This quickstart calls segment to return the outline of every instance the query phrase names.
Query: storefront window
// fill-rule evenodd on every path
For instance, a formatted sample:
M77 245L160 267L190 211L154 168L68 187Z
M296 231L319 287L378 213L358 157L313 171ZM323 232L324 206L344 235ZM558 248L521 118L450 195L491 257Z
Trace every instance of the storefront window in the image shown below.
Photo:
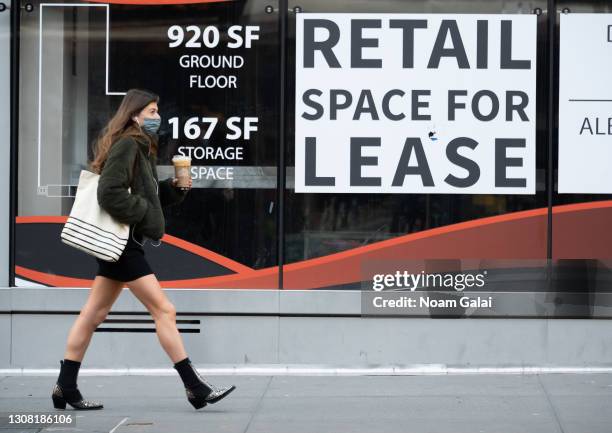
M522 2L389 1L375 2L292 0L262 4L243 1L136 5L102 2L49 4L33 2L33 11L21 14L17 221L15 247L15 281L17 286L89 287L98 267L94 259L62 243L59 234L73 203L80 174L93 157L93 143L129 88L145 88L159 94L162 122L157 167L160 180L173 176L172 155L191 155L193 188L181 205L165 208L166 230L161 247L145 244L146 254L160 282L165 288L310 289L363 290L373 263L405 263L414 272L488 273L488 284L480 292L508 294L501 306L488 310L490 316L598 316L592 294L610 291L608 227L612 194L562 191L568 183L559 182L559 157L564 145L557 134L572 122L561 122L558 110L567 114L558 80L571 79L571 67L560 71L560 23L567 14L612 13L612 6L607 1L557 1L556 29L549 28L549 2L542 0ZM487 128L500 131L501 140L519 140L526 128L513 129L513 122L528 121L529 179L511 192L502 188L507 179L490 173L501 165L513 172L521 163L511 151L478 168L490 184L480 189L355 191L344 186L323 191L304 190L304 130L299 126L303 65L296 56L304 33L298 22L310 13L321 14L331 23L337 15L365 16L393 14L434 21L443 15L450 23L437 48L448 57L457 56L456 70L464 69L456 53L466 19L475 21L463 36L476 71L491 68L483 83L484 95L495 95L486 85L517 91L498 106L507 117L492 127L483 114L476 128L430 119L424 139L429 146L447 146L455 135L476 136ZM432 67L433 80L420 93L449 91L474 82L474 76L452 82ZM364 57L372 59L382 33L369 28L363 33L344 32L342 42L362 36ZM513 89L513 79L493 69L523 61L532 74ZM512 49L512 31L500 20L512 21L524 18L530 36ZM407 132L417 135L418 121L406 120L397 136L400 148ZM461 151L454 158L457 177L471 171ZM326 167L345 164L325 149L309 162L327 158ZM349 74L343 77L347 88L358 83L364 90L374 86ZM313 138L324 134L323 123L310 123L308 132ZM376 80L392 82L391 71L381 67ZM399 58L407 53L400 42L388 48ZM598 104L612 99L602 84ZM322 89L329 84L323 71L316 80ZM511 99L528 95L530 106ZM398 24L395 34L411 34ZM402 89L412 90L408 74ZM320 45L325 32L314 35ZM442 313L463 315L465 310ZM403 162L415 168L413 158ZM586 93L575 98L596 98ZM529 117L520 111L529 106Z
M557 300L555 315L572 311L577 315L591 317L604 313L608 304L606 296L612 289L610 270L612 254L612 236L608 228L612 215L612 194L600 192L612 190L609 181L602 173L609 173L607 158L601 157L600 150L608 144L610 133L608 124L612 95L606 73L610 57L607 53L612 51L612 38L609 32L612 27L612 6L610 2L597 0L583 2L562 0L557 2L557 8L560 12L556 30L559 56L554 66L554 75L559 78L554 94L557 108L554 118L553 151L553 173L554 177L552 225L552 257L554 265L553 283L559 292L568 294L568 301ZM587 62L577 46L590 46ZM563 150L564 167L559 168L559 157Z
M160 248L144 245L152 267L164 287L277 288L276 178L278 147L278 24L275 16L262 8L250 9L247 2L214 2L198 4L139 6L119 4L34 4L34 11L23 15L21 33L21 94L19 144L19 202L17 220L16 259L18 284L36 283L53 286L88 286L97 269L94 259L60 242L59 232L71 208L81 172L93 156L93 142L130 88L146 88L160 95L159 111L162 118L157 166L160 180L173 176L172 154L191 155L193 187L181 205L165 208L166 237ZM252 272L268 268L262 275Z
M462 270L461 259L479 259L480 266L491 268L509 266L503 259L514 258L516 268L544 266L547 249L547 189L546 185L547 141L547 58L546 17L539 12L547 7L545 1L510 3L501 1L481 2L407 2L401 1L356 3L351 1L319 2L291 2L290 9L299 6L303 12L336 13L346 12L367 13L421 14L428 16L439 14L535 14L537 23L537 43L535 145L535 194L397 194L295 193L290 186L286 190L286 220L284 288L302 288L306 287L355 289L360 287L360 266L365 262L386 257L396 259L454 259L447 263L449 272ZM287 84L289 121L287 130L288 156L287 185L293 185L294 146L295 86L295 20L291 19L289 28L290 50ZM404 90L411 89L408 73ZM406 119L405 130L410 130L412 124ZM442 90L447 83L433 83ZM375 47L367 56L376 57ZM386 248L380 241L392 241ZM399 41L395 52L402 53ZM373 83L363 83L364 88L372 87ZM443 233L436 229L443 227L447 229ZM432 132L437 127L432 120ZM367 36L380 34L373 31ZM482 230L474 229L480 224Z

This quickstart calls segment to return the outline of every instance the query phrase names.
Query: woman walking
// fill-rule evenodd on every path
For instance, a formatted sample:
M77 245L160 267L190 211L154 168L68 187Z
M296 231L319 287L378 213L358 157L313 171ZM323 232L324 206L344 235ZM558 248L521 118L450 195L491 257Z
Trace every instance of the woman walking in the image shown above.
M235 386L217 388L202 378L192 364L185 351L182 339L176 327L176 313L174 305L169 301L145 258L143 246L147 239L160 243L165 229L165 223L162 207L180 204L191 187L191 179L188 188L180 188L176 186L177 179L172 177L159 182L156 167L158 140L157 134L161 121L158 108L159 97L151 92L132 88L124 97L116 113L103 130L95 145L94 158L90 165L90 171L100 174L97 195L99 205L115 219L130 226L128 242L118 262L108 262L97 258L98 271L86 302L69 333L64 358L60 363L60 373L52 392L52 400L55 408L65 409L67 402L75 409L101 409L103 404L83 399L77 385L77 375L84 355L94 331L104 320L125 284L144 305L153 317L159 342L173 363L184 385L189 402L197 409L219 401L234 390Z

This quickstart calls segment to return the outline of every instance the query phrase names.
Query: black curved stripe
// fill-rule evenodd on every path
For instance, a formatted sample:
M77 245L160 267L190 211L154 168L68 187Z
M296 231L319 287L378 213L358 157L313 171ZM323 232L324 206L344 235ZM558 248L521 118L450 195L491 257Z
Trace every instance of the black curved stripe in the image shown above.
M118 260L113 256L107 255L102 252L90 249L83 245L74 242L69 239L65 238L61 238L63 239L61 240L67 244L71 245L78 249L84 249L96 254L92 254L94 255L98 254L107 257L116 261Z
M73 242L68 239L64 238L62 238L62 242L63 242L76 248L81 250L84 249L89 251L93 251L93 255L97 257L99 257L95 254L99 254L102 255L111 259L114 259L114 257L95 251L91 250L84 246Z
M122 255L114 251L105 249L103 247L99 247L95 245L82 240L82 239L73 236L69 234L65 234L62 238L63 240L67 240L75 245L81 246L85 248L90 251L102 254L107 257L114 258L112 259L118 260L119 256Z
M104 256L115 260L119 260L119 255L111 251L110 254L106 252L108 250L101 250L89 248L90 247L96 247L89 244L83 244L72 240L64 236L60 239L65 242L70 244L78 248L83 248L94 253L100 254ZM79 238L75 238L79 240Z
M70 219L71 218L80 221L85 224L87 224L99 230L109 234L120 240L126 240L129 238L122 238L113 233L106 230L100 228L92 224L82 220L73 216L69 216L68 218Z
M72 221L67 221L64 226L64 227L69 226L67 225L73 226L78 228L78 230L73 228L73 230L76 230L80 232L86 230L90 232L96 237L101 237L115 244L116 245L122 245L125 240L119 241L118 241L103 234L101 234L86 227L81 226L80 224Z
M73 238L75 242L79 241L78 242L91 247L106 251L112 254L116 254L121 255L123 250L116 248L114 249L108 248L102 245L97 244L86 237L84 238L68 232L67 231L62 233L65 236L69 236Z
M76 234L86 237L80 239L91 242L93 244L95 243L88 240L90 239L105 244L109 246L108 250L117 250L118 253L121 254L123 245L110 244L94 236L92 236L79 230L72 228L74 227L65 226L63 232L70 234L73 234L73 236L77 237ZM104 247L99 245L97 246Z
M107 245L112 248L108 248L109 250L113 248L119 250L117 251L120 255L122 250L123 245L117 245L117 243L111 239L109 240L116 243L110 243L106 242L102 239L98 238L98 234L87 229L79 226L75 224L65 223L63 231L69 231L73 232L102 243ZM94 234L93 236L84 232L86 230Z

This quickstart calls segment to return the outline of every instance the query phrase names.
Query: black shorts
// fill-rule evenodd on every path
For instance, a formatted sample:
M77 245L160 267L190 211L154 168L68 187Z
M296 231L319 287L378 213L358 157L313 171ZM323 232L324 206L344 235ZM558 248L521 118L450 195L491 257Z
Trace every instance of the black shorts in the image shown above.
M153 272L146 259L143 247L139 244L144 244L144 238L134 235L132 231L132 226L130 226L129 239L123 252L118 261L114 262L109 262L96 258L98 265L98 271L96 275L100 275L111 279L123 282L131 281L146 275L152 274Z

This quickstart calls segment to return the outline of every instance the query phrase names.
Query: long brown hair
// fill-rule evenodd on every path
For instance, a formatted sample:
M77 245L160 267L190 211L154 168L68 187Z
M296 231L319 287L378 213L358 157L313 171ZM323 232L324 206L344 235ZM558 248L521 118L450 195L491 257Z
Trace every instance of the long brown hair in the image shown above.
M126 136L137 138L141 138L149 142L153 153L157 155L158 141L142 131L132 119L134 116L138 116L141 111L151 102L159 102L159 96L154 93L147 90L137 89L130 89L123 98L122 101L115 114L101 131L94 145L94 160L89 162L89 170L95 173L100 174L106 160L111 147L119 138Z

